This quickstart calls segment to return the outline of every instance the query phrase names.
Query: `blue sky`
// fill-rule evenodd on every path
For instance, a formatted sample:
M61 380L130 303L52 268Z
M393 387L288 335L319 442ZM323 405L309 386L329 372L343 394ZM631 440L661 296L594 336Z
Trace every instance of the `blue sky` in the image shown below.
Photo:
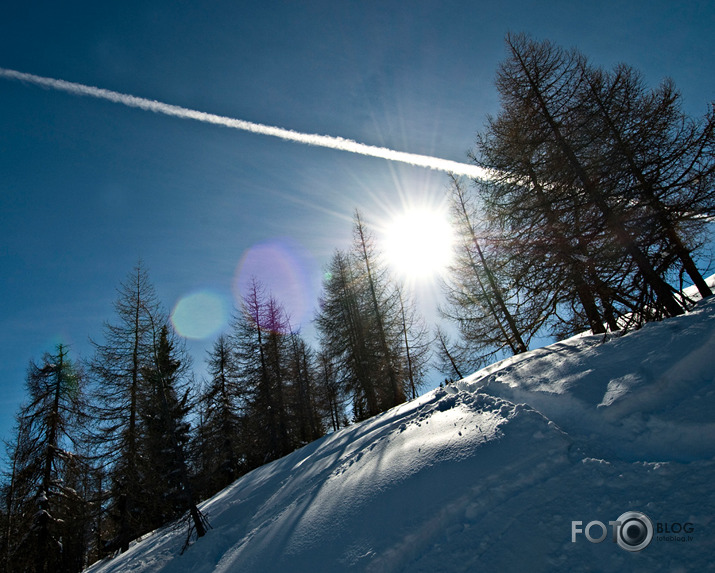
M90 337L101 341L103 321L114 320L112 305L118 285L141 257L168 311L187 297L208 299L224 315L235 305L236 284L248 274L274 270L272 289L292 299L289 310L307 333L319 292L323 266L334 250L349 245L353 210L359 208L369 223L380 227L410 205L440 204L447 182L440 172L164 116L3 79L0 88L0 437L9 437L13 415L23 398L26 365L59 342L69 344L75 357L91 355ZM36 2L32 0L0 5L0 67L91 85L211 113L307 132L340 136L393 149L463 161L487 115L499 111L493 80L497 65L505 56L503 37L509 30L581 49L593 62L607 66L623 61L641 70L652 85L669 75L682 92L687 113L701 116L715 96L715 7L712 2L618 1L579 3L570 1L260 2ZM418 293L426 315L434 319L435 294L425 287ZM211 333L206 338L187 342L200 368Z

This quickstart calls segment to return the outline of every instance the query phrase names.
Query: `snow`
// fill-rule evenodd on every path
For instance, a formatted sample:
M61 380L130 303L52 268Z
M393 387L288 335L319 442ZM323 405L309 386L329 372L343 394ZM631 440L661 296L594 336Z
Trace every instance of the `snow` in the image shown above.
M435 390L365 422L345 428L246 475L202 505L213 528L181 554L186 534L186 524L170 526L147 535L123 554L91 567L90 572L301 572L365 571L374 572L547 571L562 570L715 571L715 300L708 299L687 315L648 325L623 336L580 336L494 364L455 384ZM610 540L591 544L582 533L572 543L572 522L613 521L627 511L642 511L656 527L692 524L690 534L656 532L649 546L638 552L626 551Z

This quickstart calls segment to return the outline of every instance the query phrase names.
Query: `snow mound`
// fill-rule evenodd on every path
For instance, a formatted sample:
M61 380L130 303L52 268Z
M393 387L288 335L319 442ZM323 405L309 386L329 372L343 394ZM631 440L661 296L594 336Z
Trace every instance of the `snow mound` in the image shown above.
M574 439L603 455L629 460L675 460L685 462L715 456L715 305L711 302L701 303L696 313L646 325L640 330L604 342L603 335L577 337L507 360L481 371L458 383L459 388L472 392L484 392L518 402L526 402L554 421Z
M612 570L674 571L713 570L715 511L715 301L705 301L693 312L620 337L577 337L491 366L458 383L435 390L372 419L341 430L250 473L201 505L213 528L180 556L186 532L184 526L166 527L147 536L123 554L93 566L91 572L304 572L363 571L376 572ZM609 538L603 543L590 543L582 534L572 543L572 521L613 521L628 510L643 511L656 526L688 523L688 536L656 533L650 545L640 552L625 551Z

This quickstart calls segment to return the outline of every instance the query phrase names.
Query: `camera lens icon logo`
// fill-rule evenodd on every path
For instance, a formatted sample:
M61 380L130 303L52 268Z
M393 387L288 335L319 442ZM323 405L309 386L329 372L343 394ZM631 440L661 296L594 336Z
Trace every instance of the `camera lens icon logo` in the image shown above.
M616 541L621 548L632 552L640 551L649 545L653 537L653 525L649 518L643 513L636 511L629 511L622 514L617 521L618 525L616 535Z

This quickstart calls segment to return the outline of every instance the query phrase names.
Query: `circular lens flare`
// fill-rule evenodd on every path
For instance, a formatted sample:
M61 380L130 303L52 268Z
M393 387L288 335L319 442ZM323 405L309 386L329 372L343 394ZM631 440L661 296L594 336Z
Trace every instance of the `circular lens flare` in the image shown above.
M228 316L226 305L220 295L203 290L184 296L178 301L171 314L171 318L175 331L185 338L194 339L205 339L220 331L227 324Z
M245 252L236 270L233 282L233 290L236 301L239 307L243 298L248 292L251 281L257 280L266 290L285 310L290 321L290 329L296 329L310 320L315 289L311 284L309 271L312 266L311 256L294 240L287 238L276 238L254 245Z

